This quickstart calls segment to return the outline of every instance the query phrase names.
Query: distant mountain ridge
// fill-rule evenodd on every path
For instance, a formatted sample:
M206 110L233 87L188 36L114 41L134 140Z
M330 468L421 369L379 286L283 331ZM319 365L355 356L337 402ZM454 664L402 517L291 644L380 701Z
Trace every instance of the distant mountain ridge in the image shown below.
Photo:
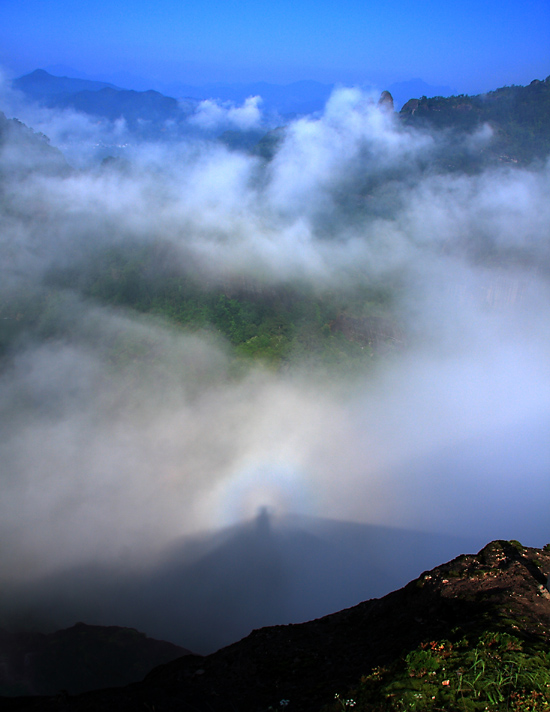
M72 94L83 90L96 91L106 88L121 90L121 88L106 82L76 78L55 76L41 69L37 69L31 73L20 77L13 81L13 87L23 92L29 97L38 100L48 99L55 96Z
M156 88L146 88L145 80L122 75L122 81L126 78L131 86L124 88L112 82L54 75L41 68L14 80L13 86L23 92L31 99L45 103L49 106L71 105L82 111L99 113L101 102L95 105L91 96L78 99L74 96L81 92L98 92L108 89L118 92L133 92L132 96L153 93L169 98L184 99L192 103L211 99L241 104L250 96L261 95L264 109L268 113L273 112L283 115L309 114L322 110L336 85L310 80L302 80L283 85L263 81L243 83L226 83L220 82L201 85L193 85L177 82L158 84ZM419 78L391 84L387 87L398 107L414 96L429 93L433 95L448 95L453 90L446 86L431 86Z
M239 104L252 94L263 96L262 108L268 123L244 131L229 130L229 126L215 123L208 130L229 147L249 151L268 160L272 157L283 134L280 127L302 113L313 113L322 110L334 86L311 81L296 82L285 86L259 82L251 84L219 84L196 87L181 85L172 87L195 95L177 99L154 90L140 91L120 88L110 83L78 78L56 77L43 70L37 70L14 81L12 86L22 91L31 99L51 108L72 109L108 122L124 119L127 130L135 137L148 140L164 140L181 137L200 130L200 122L189 121L196 113L202 100L207 98ZM441 96L410 98L413 91L445 90L449 87L431 87L421 80L413 80L390 86L384 95L392 97L392 92L400 92L402 98L394 97L397 108L404 96L409 97L397 115L403 123L424 130L446 133L451 140L446 142L445 150L429 159L438 171L459 171L474 172L503 163L526 165L535 160L543 160L550 152L550 77L543 81L535 80L528 86L502 87L486 94L475 95ZM279 127L262 136L269 125Z
M104 87L98 90L84 90L71 94L60 95L55 102L56 106L64 108L69 107L84 113L104 117L112 121L116 120L121 117L125 119L131 128L136 129L140 121L160 122L176 118L183 113L177 100L154 91L137 92L133 90L122 90L111 87Z
M152 90L144 91L127 90L105 82L100 82L84 79L74 79L67 77L56 77L42 70L36 70L30 74L20 77L13 82L14 88L23 92L31 99L47 107L64 109L70 108L83 113L112 121L123 118L131 130L152 137L162 130L166 122L184 119L193 111L198 102L191 100L182 102Z

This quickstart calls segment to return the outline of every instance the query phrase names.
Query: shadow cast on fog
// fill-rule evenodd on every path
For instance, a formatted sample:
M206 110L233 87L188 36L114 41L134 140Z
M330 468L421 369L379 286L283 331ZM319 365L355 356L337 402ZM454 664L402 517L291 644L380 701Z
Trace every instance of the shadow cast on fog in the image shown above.
M218 532L180 541L165 551L161 562L144 571L123 574L106 568L84 566L52 576L33 587L33 593L23 592L16 597L20 616L11 613L12 620L25 616L38 622L46 620L49 627L65 627L79 620L102 625L113 624L135 627L154 637L176 642L198 653L206 654L242 638L254 628L310 620L385 594L405 584L424 570L466 551L479 549L480 542L463 538L295 515L278 518L261 509L255 519Z

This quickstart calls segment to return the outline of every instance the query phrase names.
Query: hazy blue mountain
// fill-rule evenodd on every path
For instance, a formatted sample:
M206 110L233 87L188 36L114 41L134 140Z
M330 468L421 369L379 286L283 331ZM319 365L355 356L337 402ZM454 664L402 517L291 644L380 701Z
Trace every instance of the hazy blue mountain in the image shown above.
M182 113L178 101L151 90L144 92L137 92L133 90L121 90L109 87L105 87L97 91L86 90L58 97L54 104L59 107L70 107L84 113L107 118L113 121L123 116L131 127L136 127L138 121L162 122L171 119L175 119Z
M153 90L168 97L189 98L200 101L214 99L241 104L250 96L260 95L263 100L263 108L266 112L290 115L314 113L322 110L336 85L310 80L298 81L283 85L266 82L228 83L223 82L195 85L179 82L166 83L150 81L145 78L126 72L115 72L106 77L93 80L62 65L49 68L57 73L74 72L74 76L55 76L41 69L14 80L14 86L36 100L46 100L51 97L62 95L70 95L83 91L96 92L106 88L132 90L139 93ZM453 92L448 86L433 86L420 79L413 79L378 88L390 90L398 109L413 96L447 96ZM91 99L80 99L76 103L80 101L87 105ZM375 90L375 86L363 86L367 90ZM89 113L88 108L81 109Z
M95 77L98 80L112 83L120 87L127 89L132 89L138 91L146 91L152 89L167 95L172 95L175 93L169 90L169 86L165 83L152 80L146 78L135 74L131 72L121 70L99 75Z
M22 91L30 98L48 103L52 98L82 91L97 91L106 88L119 89L113 85L105 82L63 76L63 77L54 76L42 69L38 69L33 72L18 78L13 81L14 88Z
M168 121L175 122L185 118L195 107L197 102L190 100L182 102L153 90L139 92L134 90L122 89L114 85L103 82L65 77L56 77L43 70L37 70L13 81L13 86L22 91L31 99L51 108L71 108L83 113L113 121L121 118L125 119L128 128L150 138L159 138Z

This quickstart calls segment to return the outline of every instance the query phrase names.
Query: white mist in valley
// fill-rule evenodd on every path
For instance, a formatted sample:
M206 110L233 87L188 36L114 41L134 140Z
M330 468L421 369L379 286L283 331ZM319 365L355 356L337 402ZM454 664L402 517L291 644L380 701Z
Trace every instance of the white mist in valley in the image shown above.
M8 589L27 592L26 610L31 610L34 591L70 570L99 567L122 576L159 567L175 543L227 531L265 511L274 524L292 516L414 531L457 540L452 556L460 553L460 536L480 546L494 538L514 538L539 547L548 541L550 439L550 323L548 285L550 214L550 170L547 163L524 169L504 167L473 175L433 172L424 165L445 150L447 136L405 128L358 89L335 91L322 116L299 118L278 133L272 160L228 148L197 131L179 142L128 146L124 160L58 175L24 169L11 181L3 174L1 203L2 319L6 329L19 318L17 304L40 304L36 318L4 354L1 373L0 581ZM145 245L168 251L170 273L192 274L210 288L224 288L242 279L269 289L300 282L319 293L365 284L396 285L395 307L406 335L399 347L350 375L312 366L302 359L279 371L258 362L236 362L230 346L214 331L187 331L164 320L85 299L74 290L50 290L48 279L54 270L83 271L101 250ZM242 108L202 103L193 121L195 130L226 124L246 129L260 123L261 101L250 98ZM43 110L39 117L51 136L94 130L85 119ZM489 128L468 139L464 152L492 140ZM504 265L477 257L478 249L514 257ZM17 161L17 147L3 146L0 160ZM147 619L152 632L163 630ZM69 621L57 612L51 620Z

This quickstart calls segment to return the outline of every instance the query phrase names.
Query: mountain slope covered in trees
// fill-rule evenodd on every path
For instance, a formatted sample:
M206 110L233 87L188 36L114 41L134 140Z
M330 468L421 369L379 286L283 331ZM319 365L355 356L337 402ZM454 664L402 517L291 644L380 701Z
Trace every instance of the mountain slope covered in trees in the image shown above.
M400 116L406 125L434 129L443 129L455 132L473 132L487 125L494 135L480 157L480 165L496 159L501 162L525 164L550 154L550 76L544 80L534 80L527 86L506 86L484 94L472 96L465 95L411 99L401 109Z

